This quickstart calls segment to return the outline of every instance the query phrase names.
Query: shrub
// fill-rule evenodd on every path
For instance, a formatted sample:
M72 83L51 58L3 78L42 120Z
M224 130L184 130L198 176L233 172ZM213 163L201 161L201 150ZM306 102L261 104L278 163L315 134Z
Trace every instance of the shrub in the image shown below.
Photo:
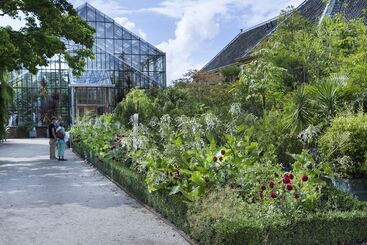
M233 82L238 79L239 75L241 71L241 68L235 65L229 65L231 66L227 66L220 69L220 72L225 79L226 82Z
M134 89L128 93L127 97L123 101L119 103L115 110L115 114L116 118L126 126L130 125L131 116L136 113L140 114L139 115L139 122L144 122L149 121L153 113L153 109L154 107L153 102L146 94L144 90L140 89Z
M339 175L355 177L367 176L366 158L367 144L367 114L359 114L357 115L342 116L334 119L330 128L328 128L324 135L322 135L319 141L321 154L323 158L323 160L330 163L334 169L335 173Z
M190 210L188 214L188 218L191 235L202 244L333 244L358 241L365 241L367 238L366 228L367 222L367 217L366 206L355 200L360 205L365 208L356 209L352 207L353 211L342 211L337 208L334 210L325 210L321 212L294 212L292 216L287 216L278 212L274 212L270 206L247 203L239 197L236 190L227 188L214 190L204 198L190 206ZM343 197L337 200L335 198L332 202L341 202L347 199Z

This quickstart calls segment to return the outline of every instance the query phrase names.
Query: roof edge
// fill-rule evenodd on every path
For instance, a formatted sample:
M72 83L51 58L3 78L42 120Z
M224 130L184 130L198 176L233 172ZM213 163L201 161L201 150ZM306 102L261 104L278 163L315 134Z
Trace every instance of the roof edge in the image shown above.
M243 34L252 30L268 23L276 20L281 16L279 15L277 16L272 18L258 24L243 31L236 36L232 41L219 51L219 53L209 61L200 71L204 71L205 68L216 58L229 46L242 34ZM270 31L268 35L267 35L259 42L249 51L246 50L240 58L242 58L246 56L248 54L255 48L264 40L275 31L278 27L278 25L271 31ZM304 0L301 4L296 7L292 13L295 11L297 11L309 1L310 0ZM213 71L221 68L224 67L229 66L227 65L225 66L224 66L209 70L207 72ZM327 5L324 11L326 12L328 6L329 5ZM328 4L331 2L329 1L336 1L334 0L328 0Z
M89 6L97 11L102 14L112 19L114 24L122 28L130 34L136 37L140 40L147 43L148 44L152 46L158 51L165 55L167 54L161 50L154 45L147 41L143 38L141 37L129 30L125 27L116 22L114 18L111 17L95 7L91 4L87 2L85 2L77 7L76 10L79 10L86 6L86 7Z

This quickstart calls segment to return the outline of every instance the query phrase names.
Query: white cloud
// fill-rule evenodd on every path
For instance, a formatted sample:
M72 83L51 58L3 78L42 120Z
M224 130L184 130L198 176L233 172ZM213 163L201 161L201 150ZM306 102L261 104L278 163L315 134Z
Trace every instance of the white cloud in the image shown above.
M277 0L279 1L269 0L256 1L248 0L190 0L186 1L176 0L166 0L157 7L143 10L178 19L174 37L159 44L157 47L166 52L167 56L167 78L168 82L178 78L189 69L199 69L203 67L203 62L198 63L193 61L193 55L203 47L207 41L214 39L220 33L221 25L221 20L227 19L245 20L242 27L248 27L275 16L279 14L280 10L285 8L286 6L293 5L297 6L302 0Z
M115 17L114 19L116 22L124 27L134 33L146 40L147 38L147 34L141 29L136 27L136 24L132 22L126 17Z
M159 44L157 47L166 52L167 56L167 78L168 82L179 77L189 69L193 69L200 68L200 64L194 64L191 60L192 54L199 49L206 41L214 38L219 33L220 25L216 18L219 15L225 15L227 11L226 0L215 0L211 1L191 1L191 5L186 3L184 4L180 1L174 1L169 4L166 1L164 7L168 7L167 12L178 17L181 16L176 26L175 37ZM172 8L172 4L178 4L177 8ZM170 10L171 8L178 10L175 12ZM162 10L161 13L166 12Z

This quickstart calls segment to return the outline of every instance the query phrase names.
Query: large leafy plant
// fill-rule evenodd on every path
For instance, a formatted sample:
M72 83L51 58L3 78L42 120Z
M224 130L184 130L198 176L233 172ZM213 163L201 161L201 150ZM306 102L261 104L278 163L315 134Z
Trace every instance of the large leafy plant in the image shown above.
M327 129L324 135L322 135L319 141L321 153L324 161L330 163L330 164L337 175L353 177L361 177L367 175L367 164L366 160L367 144L367 118L366 114L353 115L341 116L334 119L330 128Z

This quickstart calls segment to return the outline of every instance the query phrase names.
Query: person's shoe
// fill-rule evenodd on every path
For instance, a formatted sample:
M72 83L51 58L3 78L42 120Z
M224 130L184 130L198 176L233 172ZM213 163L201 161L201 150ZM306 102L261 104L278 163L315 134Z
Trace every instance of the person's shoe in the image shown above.
M67 159L61 159L61 161L67 161Z

